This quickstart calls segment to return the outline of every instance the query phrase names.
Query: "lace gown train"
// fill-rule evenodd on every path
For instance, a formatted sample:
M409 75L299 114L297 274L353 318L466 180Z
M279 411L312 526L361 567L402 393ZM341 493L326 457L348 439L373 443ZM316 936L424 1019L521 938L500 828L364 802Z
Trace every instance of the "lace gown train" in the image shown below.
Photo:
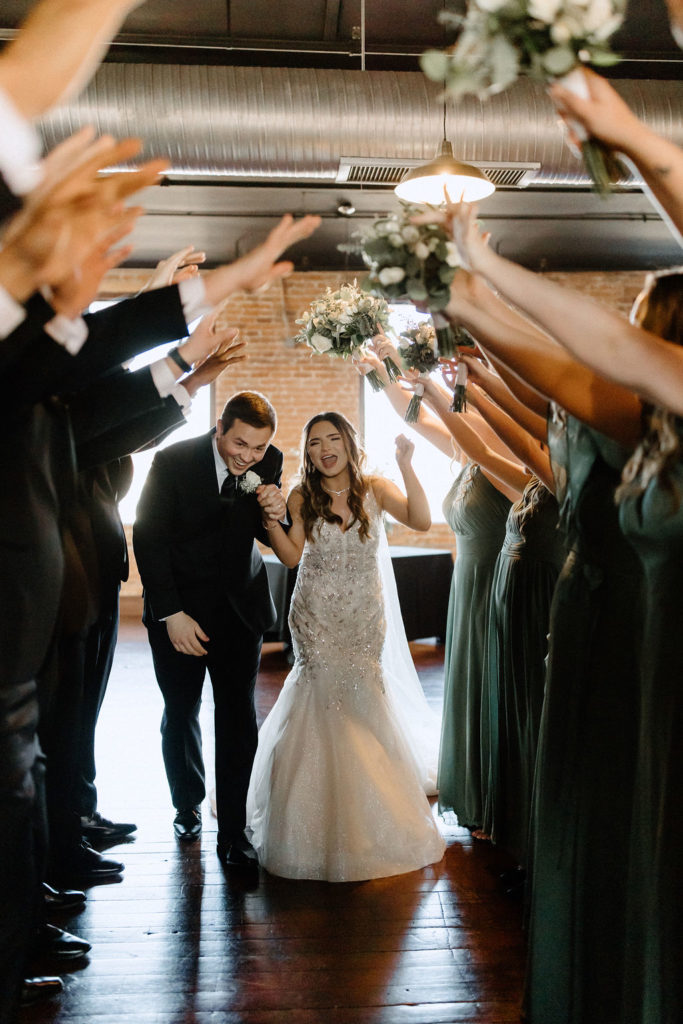
M378 552L382 522L371 494L365 501L371 515L371 536L363 543L356 524L343 533L337 524L321 522L314 542L306 543L291 604L289 619L296 661L271 712L262 727L248 794L247 817L260 861L268 871L283 877L346 881L388 876L414 870L441 859L445 847L424 792L422 775L387 691L382 665L385 620Z

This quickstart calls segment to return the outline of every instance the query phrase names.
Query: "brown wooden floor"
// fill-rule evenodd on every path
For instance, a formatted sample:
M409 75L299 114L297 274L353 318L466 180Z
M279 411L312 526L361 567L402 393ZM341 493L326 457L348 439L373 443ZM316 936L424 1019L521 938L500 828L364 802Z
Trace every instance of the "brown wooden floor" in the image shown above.
M46 973L62 973L66 988L61 998L23 1012L22 1022L72 1024L314 1024L446 1024L453 1021L498 1024L518 1021L523 969L521 905L499 892L498 872L510 866L499 852L455 826L443 826L449 845L442 864L402 876L362 883L334 884L280 880L261 871L260 883L250 887L224 873L215 857L215 821L206 809L202 842L182 846L172 837L172 811L162 764L158 731L161 703L142 626L124 626L98 736L100 810L105 816L139 823L136 840L111 848L126 864L123 881L91 887L83 913L54 922L93 942L91 956L67 972L49 964L37 965ZM264 655L258 700L260 718L271 708L288 667L279 648L269 644ZM413 650L429 701L440 705L443 649L427 644L413 644ZM211 712L208 688L203 713L208 764L211 758Z

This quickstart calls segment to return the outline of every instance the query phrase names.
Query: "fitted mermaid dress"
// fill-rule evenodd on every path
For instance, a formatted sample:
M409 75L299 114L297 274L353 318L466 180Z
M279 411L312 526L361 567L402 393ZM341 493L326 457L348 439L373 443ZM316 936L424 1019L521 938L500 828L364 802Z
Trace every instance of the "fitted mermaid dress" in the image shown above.
M319 521L314 538L305 544L288 618L296 661L271 712L261 729L247 800L247 818L260 862L270 873L289 878L352 881L388 876L418 869L441 860L445 846L433 816L418 765L387 688L382 659L385 631L385 614L379 560L379 538L383 525L371 492L365 502L371 521L371 535L363 542L356 523L343 532L337 524Z

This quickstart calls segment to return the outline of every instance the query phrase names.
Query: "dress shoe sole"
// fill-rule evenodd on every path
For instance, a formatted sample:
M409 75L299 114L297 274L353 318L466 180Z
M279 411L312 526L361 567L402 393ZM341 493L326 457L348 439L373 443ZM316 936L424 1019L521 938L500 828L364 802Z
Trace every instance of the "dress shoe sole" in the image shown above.
M37 979L29 979L29 983L30 987L23 986L21 991L20 1004L23 1007L31 1006L46 999L55 997L63 992L64 986L60 978L54 977L46 977Z
M53 961L73 961L87 956L91 949L90 945L88 949L76 950L55 950L48 947L38 950L37 955L43 958L48 958Z

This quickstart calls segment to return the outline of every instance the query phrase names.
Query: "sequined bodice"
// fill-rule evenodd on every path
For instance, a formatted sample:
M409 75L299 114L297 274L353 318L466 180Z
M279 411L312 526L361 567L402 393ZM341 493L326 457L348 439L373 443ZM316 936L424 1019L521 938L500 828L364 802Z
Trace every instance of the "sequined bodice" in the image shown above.
M301 669L300 682L329 688L329 704L340 705L346 693L357 693L359 688L382 689L381 658L385 632L384 610L378 557L379 531L384 528L371 491L364 502L370 517L370 537L362 541L357 523L343 533L338 525L322 521L316 529L315 539L306 542L292 599L289 621L297 664Z

